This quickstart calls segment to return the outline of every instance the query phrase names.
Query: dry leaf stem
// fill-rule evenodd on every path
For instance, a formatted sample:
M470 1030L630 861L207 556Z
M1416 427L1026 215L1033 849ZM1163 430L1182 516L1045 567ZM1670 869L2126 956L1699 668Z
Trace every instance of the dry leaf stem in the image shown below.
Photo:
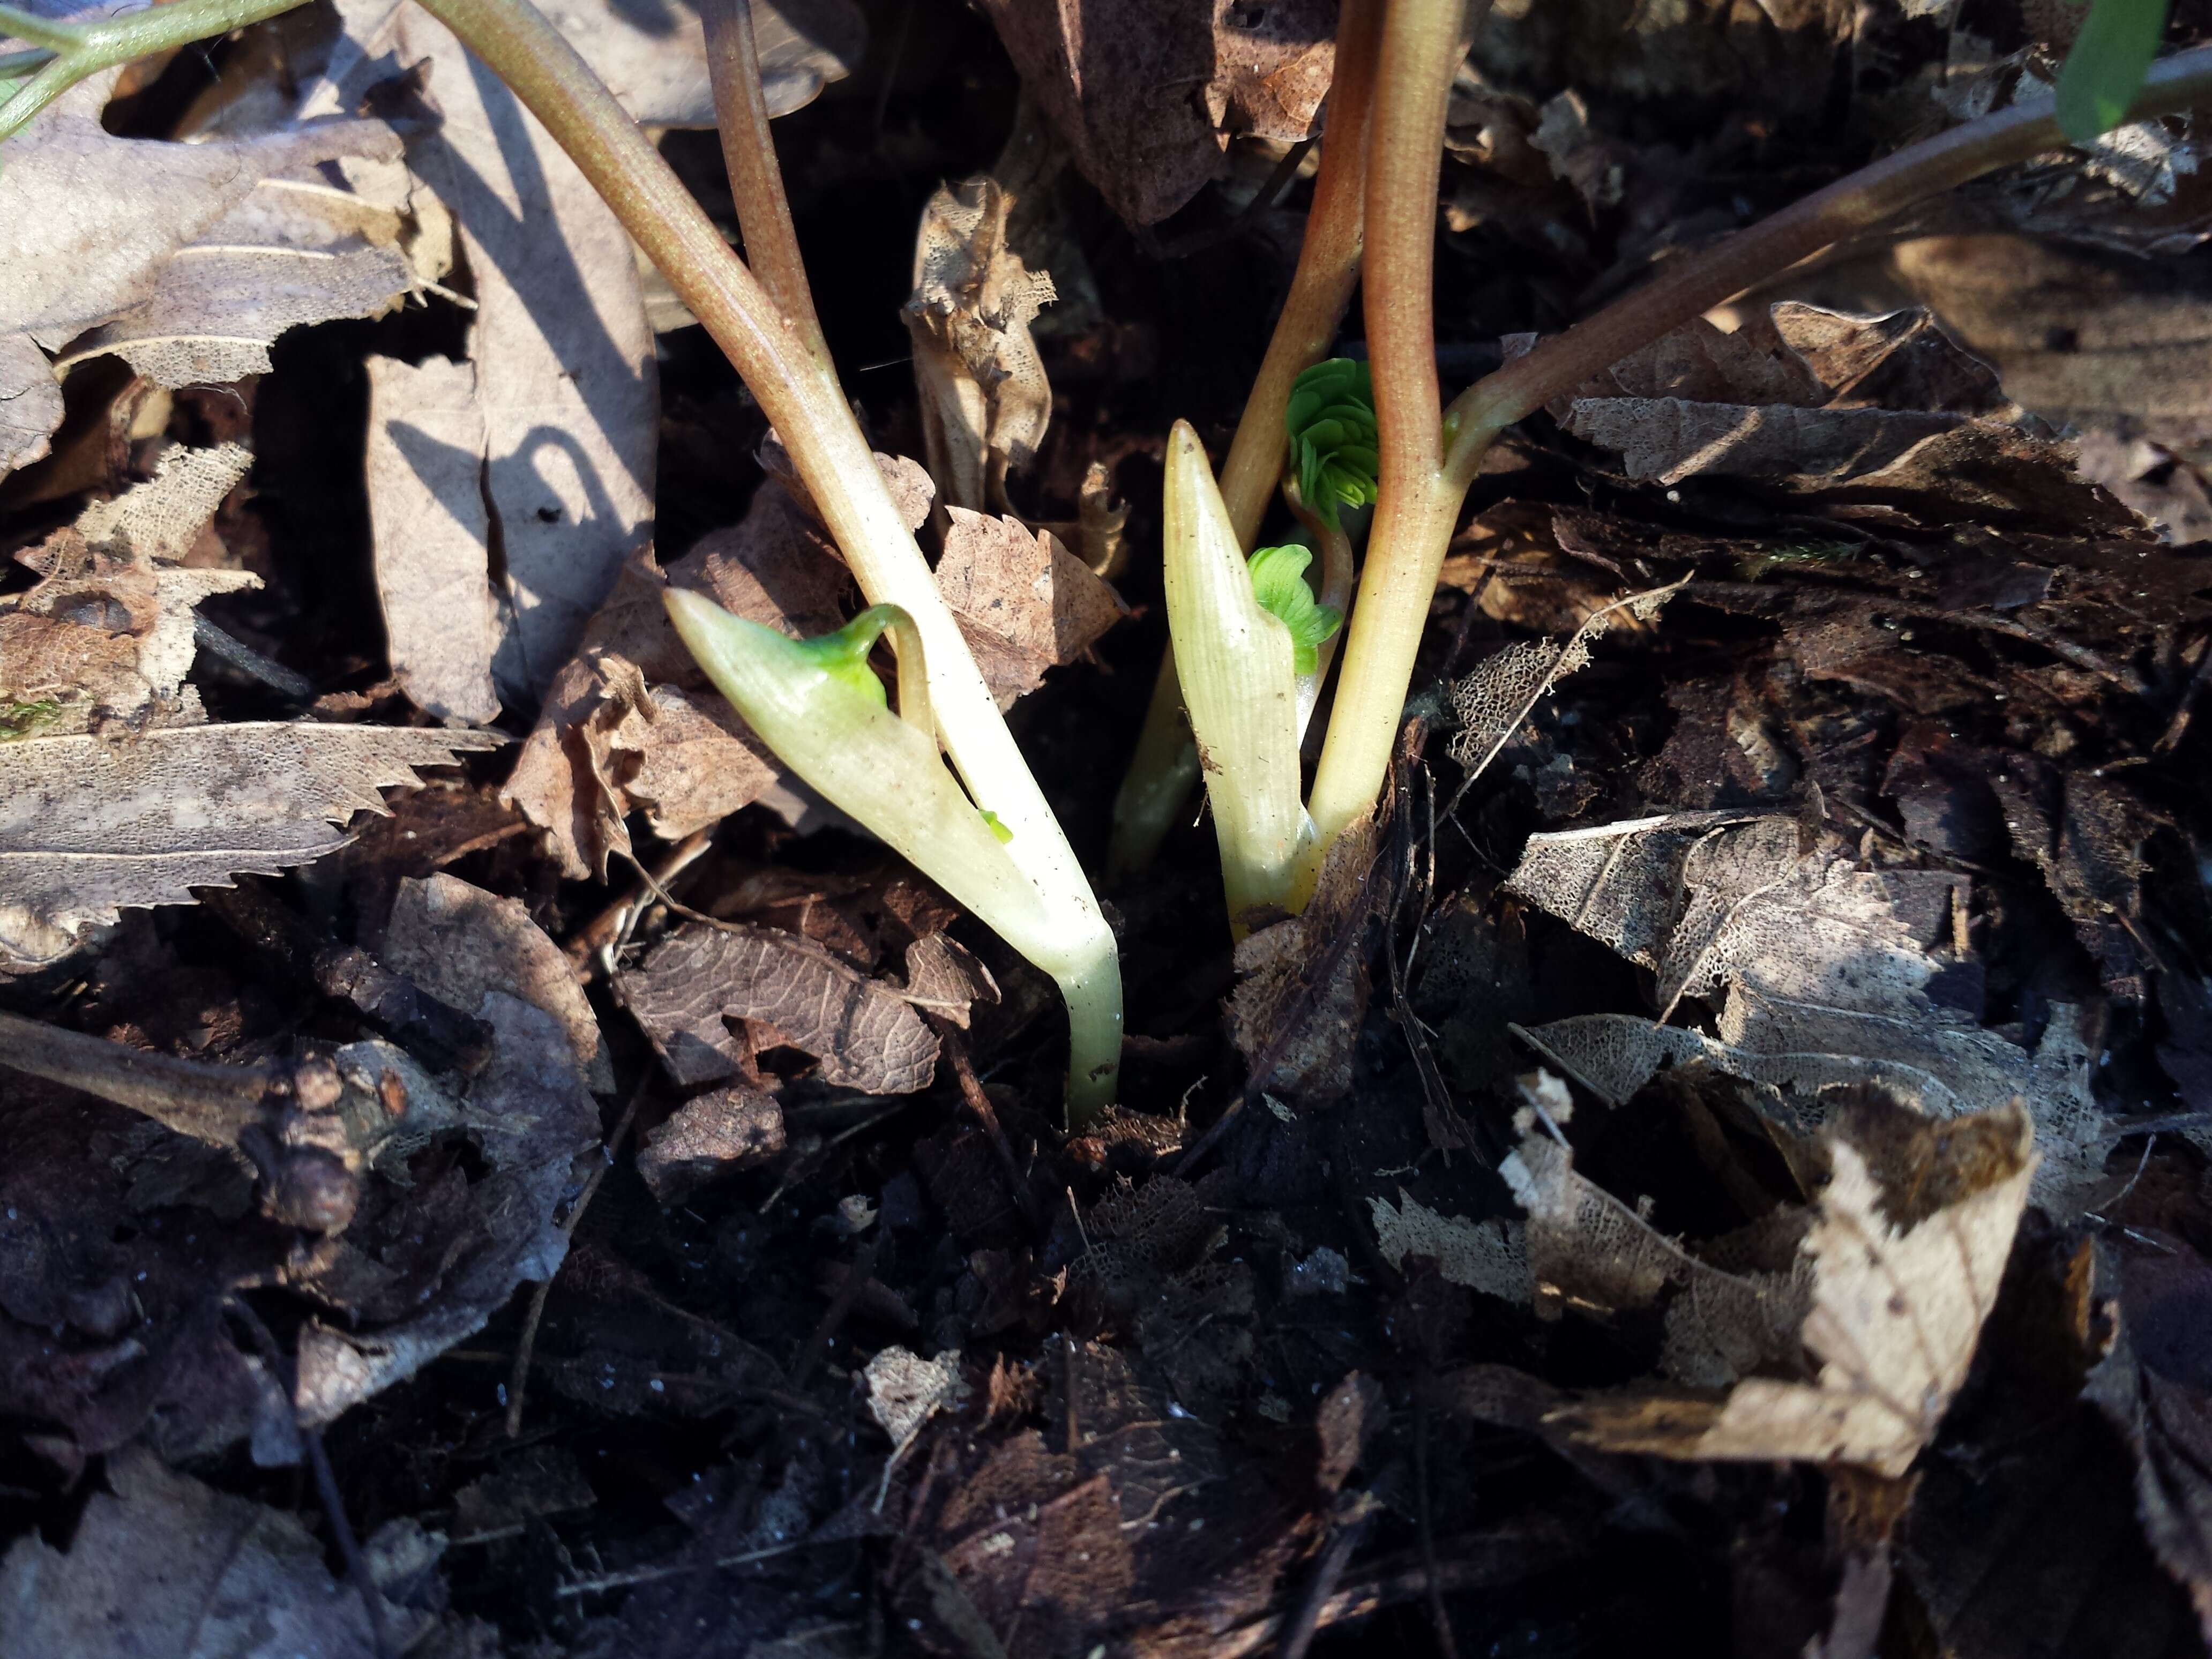
M506 82L569 155L731 361L762 405L871 604L897 605L912 617L924 641L939 735L974 793L1013 834L1006 850L1055 914L1070 951L1087 955L1092 994L1114 1017L1082 1020L1071 1046L1070 1114L1085 1117L1113 1097L1119 1059L1120 970L1114 941L1073 853L1012 738L921 552L907 529L831 369L809 349L801 326L782 313L753 273L729 249L698 204L582 58L526 0L427 0L425 6Z
M1221 473L1221 492L1241 545L1249 553L1283 467L1288 444L1284 417L1297 376L1322 358L1334 338L1358 281L1362 252L1368 131L1382 27L1382 0L1346 0L1340 12L1321 160L1296 270ZM1144 725L1116 801L1110 863L1117 872L1149 865L1200 776L1197 752L1187 726L1172 647L1164 651Z
M1329 842L1366 813L1382 787L1429 605L1459 509L1488 447L1505 428L1672 329L1830 244L1985 173L2066 145L2049 100L2032 100L1896 152L1692 258L1475 384L1438 419L1431 290L1436 196L1449 84L1456 64L1457 0L1396 0L1386 18L1378 96L1370 145L1365 301L1382 454L1380 496L1358 596L1350 620L1336 703L1310 805L1319 834L1302 875L1309 892ZM2185 109L2212 94L2212 48L2195 48L2155 64L2130 112L2137 120Z

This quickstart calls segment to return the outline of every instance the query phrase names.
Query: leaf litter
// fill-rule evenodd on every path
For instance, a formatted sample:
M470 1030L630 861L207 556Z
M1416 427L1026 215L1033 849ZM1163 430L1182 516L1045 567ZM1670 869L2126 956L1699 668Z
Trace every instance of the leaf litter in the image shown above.
M1058 1133L1049 987L778 774L674 646L659 599L671 580L793 634L842 622L853 586L762 421L531 127L418 16L365 3L285 40L228 42L188 118L135 93L55 136L164 168L246 158L221 186L114 201L128 270L82 258L82 316L0 345L0 428L36 472L10 487L4 764L42 769L17 867L40 869L9 994L46 1072L0 1095L0 1382L9 1421L8 1564L52 1610L175 1645L160 1596L118 1604L108 1571L197 1586L274 1641L372 1651L328 1522L284 1484L318 1424L394 1632L439 1652L832 1651L1233 1653L1377 1638L1626 1648L1660 1627L1711 1650L1863 1652L1887 1620L1961 1653L2041 1651L2057 1629L2113 1631L2115 1652L2188 1651L2205 1601L2198 1357L2208 939L2196 866L2204 599L2190 265L2205 177L2179 123L2016 170L1617 364L1493 452L1447 567L1389 811L1304 915L1223 940L1201 828L1110 900L1133 988L1124 1106L1074 1139ZM915 351L917 380L845 362L890 480L1064 819L1086 849L1151 673L1150 456L1171 414L1224 437L1241 385L1212 383L1285 281L1329 67L1328 20L1300 9L920 8L909 21L828 3L753 8L793 202L839 353ZM1564 322L1835 169L2027 87L2052 45L2025 14L2021 51L1887 5L1571 20L1498 6L1455 82L1437 274L1448 374ZM559 21L720 216L698 21L579 4ZM312 671L301 696L193 644L229 630ZM1028 101L985 185L957 187L1000 137L947 112L1012 106ZM246 1540L224 1571L179 1572L178 1531ZM289 1367L245 1341L238 1305L261 1310Z

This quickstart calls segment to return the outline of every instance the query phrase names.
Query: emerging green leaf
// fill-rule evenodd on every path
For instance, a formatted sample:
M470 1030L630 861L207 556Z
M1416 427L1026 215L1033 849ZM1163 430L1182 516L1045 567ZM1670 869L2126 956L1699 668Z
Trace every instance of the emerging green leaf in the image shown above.
M1329 359L1309 368L1295 380L1285 413L1285 423L1300 495L1307 508L1334 528L1340 503L1356 506L1374 502L1378 489L1379 448L1369 364L1348 359Z
M1251 554L1249 562L1255 597L1261 606L1285 625L1293 641L1295 672L1302 676L1316 673L1318 663L1317 647L1336 632L1344 621L1339 611L1318 603L1303 574L1312 559L1312 550L1298 544L1261 548Z
M791 642L808 664L848 687L869 696L877 708L889 708L884 683L867 665L872 650L881 634L901 620L902 613L896 606L877 605L860 612L841 629L811 639Z
M2169 0L2094 0L2059 74L2056 94L2057 119L2069 138L2087 144L2124 122L2130 106L2140 91L2164 33L2169 13Z

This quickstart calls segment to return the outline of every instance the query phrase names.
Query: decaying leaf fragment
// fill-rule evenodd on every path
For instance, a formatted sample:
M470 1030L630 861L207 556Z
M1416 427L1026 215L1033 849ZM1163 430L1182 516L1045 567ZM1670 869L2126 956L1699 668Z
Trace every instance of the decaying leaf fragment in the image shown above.
M683 1085L737 1078L750 1068L750 1052L724 1024L726 1018L746 1023L750 1051L790 1045L817 1057L825 1080L872 1094L909 1093L927 1086L934 1072L939 1046L935 1036L904 998L805 938L774 929L733 924L714 928L695 923L676 932L618 981L624 1001L650 1036L673 1078Z
M1368 1200L1379 1252L1392 1267L1399 1267L1407 1255L1434 1259L1443 1279L1513 1302L1527 1302L1531 1291L1526 1243L1520 1228L1510 1222L1480 1223L1441 1214L1423 1206L1401 1188L1396 1206L1380 1195Z
M1901 1477L1934 1435L1965 1376L1984 1319L1993 1306L2036 1161L2028 1116L2016 1106L1939 1126L1916 1121L1828 1137L1833 1173L1802 1243L1813 1281L1800 1336L1819 1373L1808 1382L1753 1376L1735 1384L1724 1400L1659 1394L1586 1401L1560 1415L1580 1436L1604 1448L1686 1459L1797 1460L1856 1463L1890 1478Z
M184 568L176 564L252 462L252 453L238 445L173 450L163 458L153 479L83 510L74 526L16 555L41 580L23 592L0 599L0 702L42 711L29 727L46 736L76 735L99 726L193 722L201 717L197 696L181 686L195 655L193 606L211 594L259 586L258 579L246 571Z
M88 927L115 919L118 907L189 902L192 886L224 884L237 872L272 873L325 855L346 843L339 825L358 811L383 811L380 789L419 784L414 768L452 763L459 752L495 747L495 734L276 721L153 729L116 746L90 737L29 738L0 745L0 971L25 972L59 959Z
M0 1659L65 1655L221 1655L246 1659L313 1653L319 1659L371 1659L378 1649L365 1607L353 1587L333 1582L319 1540L291 1513L221 1492L167 1468L151 1449L131 1445L108 1459L105 1491L94 1491L66 1551L50 1547L35 1532L20 1540L0 1562L0 1601L11 1613L0 1640ZM406 1520L365 1540L369 1562L412 1571L434 1562L442 1545ZM394 1642L412 1645L431 1632L436 1616L387 1598L381 1611Z
M1032 459L1049 423L1052 392L1030 329L1040 309L1056 297L1049 274L1029 270L1006 241L1010 199L994 179L979 176L957 186L940 186L925 209L916 240L913 294L902 312L911 337L929 467L948 506L977 511L1006 509L1006 476Z
M1224 150L1230 133L1248 133L1287 144L1308 137L1333 76L1335 6L1328 0L1279 0L1261 8L1226 0L986 0L985 7L1030 91L1039 100L1069 146L1077 166L1126 221L1141 226L1164 219L1225 170Z
M950 529L936 571L939 589L959 622L987 683L1003 709L1040 685L1047 669L1075 660L1128 611L1120 595L1048 532L1033 533L1011 515L995 519L955 506L949 508Z
M1462 787L1478 779L1544 696L1562 679L1588 665L1591 644L1624 618L1648 625L1686 581L1627 596L1597 610L1564 642L1555 639L1513 642L1496 653L1452 687L1452 704L1462 727L1451 739L1449 755L1463 769Z

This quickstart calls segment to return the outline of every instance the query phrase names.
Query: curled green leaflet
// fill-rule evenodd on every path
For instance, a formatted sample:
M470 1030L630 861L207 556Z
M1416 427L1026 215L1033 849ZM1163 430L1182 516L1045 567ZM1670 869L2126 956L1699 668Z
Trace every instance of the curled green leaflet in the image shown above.
M1334 529L1340 504L1357 506L1375 502L1378 488L1379 448L1369 364L1348 359L1329 359L1309 368L1295 380L1285 413L1285 423L1300 495L1305 507Z
M1249 560L1255 599L1264 609L1285 624L1292 639L1294 672L1302 676L1315 674L1318 665L1318 647L1339 630L1344 618L1337 610L1318 604L1304 574L1313 556L1310 550L1297 544L1258 549Z

